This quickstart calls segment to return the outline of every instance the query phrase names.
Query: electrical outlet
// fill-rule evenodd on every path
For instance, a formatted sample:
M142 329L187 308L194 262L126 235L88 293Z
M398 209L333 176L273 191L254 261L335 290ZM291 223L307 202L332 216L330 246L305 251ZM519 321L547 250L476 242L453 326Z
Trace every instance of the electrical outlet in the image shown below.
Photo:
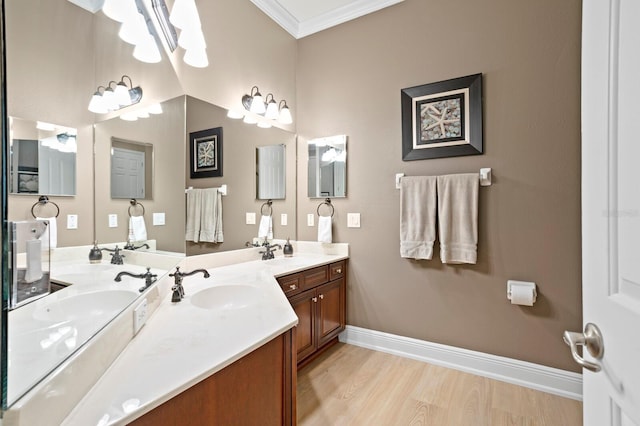
M145 323L147 318L147 300L145 297L139 305L134 309L133 314L134 316L133 321L134 335L138 333L138 332Z
M360 228L360 213L348 213L347 216L347 227L352 228Z
M314 222L315 218L314 214L308 214L307 217L307 225L310 227L314 226Z
M109 214L108 217L108 223L110 228L114 228L118 226L118 218L117 214Z
M249 225L255 225L256 223L256 216L255 212L246 212L246 224Z
M286 213L282 213L281 216L281 226L287 226L288 222L288 217Z
M78 215L73 214L69 214L68 216L67 214L67 229L77 229L78 227Z
M156 226L160 226L165 225L165 213L163 212L159 212L161 213L153 213L153 225Z

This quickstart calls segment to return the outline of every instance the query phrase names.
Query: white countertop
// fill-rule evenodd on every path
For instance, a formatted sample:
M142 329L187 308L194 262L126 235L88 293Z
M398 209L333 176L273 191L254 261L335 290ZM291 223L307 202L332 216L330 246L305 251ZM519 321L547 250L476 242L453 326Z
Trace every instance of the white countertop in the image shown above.
M281 257L267 261L252 261L210 268L206 261L216 255L198 256L185 261L186 265L180 268L187 271L197 268L197 263L203 263L212 277L206 279L200 274L184 278L185 299L178 303L172 303L170 291L165 293L158 309L91 390L64 421L63 425L92 425L123 424L131 421L234 362L297 324L298 319L274 277L291 273L348 258L347 254L298 253L292 258ZM232 303L216 309L206 309L193 305L192 300L199 291L216 286L252 286L248 303Z

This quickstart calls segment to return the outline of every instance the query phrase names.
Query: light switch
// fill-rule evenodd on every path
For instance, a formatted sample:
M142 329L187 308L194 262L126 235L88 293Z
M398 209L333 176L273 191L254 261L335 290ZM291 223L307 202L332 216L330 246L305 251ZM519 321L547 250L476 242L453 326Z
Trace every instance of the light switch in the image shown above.
M67 216L67 229L77 229L78 227L78 215L74 214L70 214L68 215Z
M308 214L307 217L307 225L310 227L314 226L314 214Z
M281 216L281 220L280 222L281 226L286 226L288 223L288 217L286 213L282 213Z
M256 216L255 212L246 212L246 224L249 225L255 225L256 223Z
M108 223L110 228L114 228L118 226L118 218L117 214L109 214L108 217Z
M157 212L159 213L154 212L153 215L153 225L156 226L160 226L165 225L165 213L163 212Z
M360 228L360 213L348 213L347 216L347 227L352 228Z

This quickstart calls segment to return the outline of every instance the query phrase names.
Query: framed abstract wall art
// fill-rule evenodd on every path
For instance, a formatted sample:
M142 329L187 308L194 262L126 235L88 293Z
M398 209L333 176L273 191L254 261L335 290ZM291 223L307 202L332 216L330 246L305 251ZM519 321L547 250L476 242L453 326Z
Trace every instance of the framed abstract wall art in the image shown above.
M219 177L223 177L222 170L223 161L222 152L222 127L209 129L190 133L190 177L193 178Z
M482 73L468 76L407 88L401 90L402 129L402 157L404 161L483 154Z

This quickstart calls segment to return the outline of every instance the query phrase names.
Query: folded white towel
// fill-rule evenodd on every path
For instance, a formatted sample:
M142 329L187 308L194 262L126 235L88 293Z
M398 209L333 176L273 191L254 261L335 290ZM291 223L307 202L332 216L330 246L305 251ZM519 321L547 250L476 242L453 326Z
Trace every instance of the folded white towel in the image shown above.
M42 250L55 249L57 246L57 221L56 217L36 217L36 220L48 221L47 229L40 238L42 242Z
M327 243L332 243L332 216L319 216L318 221L318 242Z
M147 233L145 224L144 220L144 216L130 216L129 221L129 241L143 241L147 240Z
M258 238L262 239L266 237L268 239L273 239L272 219L272 215L262 215L259 226L258 234Z
M192 189L187 192L187 200L186 204L187 212L186 230L185 235L186 241L199 242L201 223L202 199L202 191L199 189Z
M433 245L436 234L436 176L411 176L401 178L400 211L400 253L402 258L431 259L433 252Z
M199 241L206 242L219 243L223 242L222 217L222 206L221 195L217 188L209 188L205 189L201 189L202 194L201 205L202 212L200 216L201 220L199 236Z
M477 259L477 226L478 206L479 176L475 174L461 174L441 176L437 178L440 254L442 263L454 264L459 263L475 264Z

